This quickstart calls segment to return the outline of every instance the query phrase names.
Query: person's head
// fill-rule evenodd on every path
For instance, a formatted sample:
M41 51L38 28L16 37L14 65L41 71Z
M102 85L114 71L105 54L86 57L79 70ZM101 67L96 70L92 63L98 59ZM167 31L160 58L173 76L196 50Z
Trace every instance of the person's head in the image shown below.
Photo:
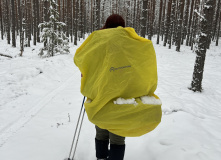
M112 14L112 15L108 17L105 23L105 24L102 29L113 28L117 28L119 26L125 27L125 21L124 20L120 15L116 14Z

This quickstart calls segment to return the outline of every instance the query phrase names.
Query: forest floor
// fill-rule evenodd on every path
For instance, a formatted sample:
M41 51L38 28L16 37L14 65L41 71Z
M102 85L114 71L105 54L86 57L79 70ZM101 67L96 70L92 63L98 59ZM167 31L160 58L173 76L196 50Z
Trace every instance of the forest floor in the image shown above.
M12 56L13 58L0 56L0 160L62 160L68 157L75 128L83 97L80 92L80 83L81 75L78 69L73 62L73 58L75 51L83 41L82 39L77 47L70 43L70 54L60 55L43 59L38 56L39 49L42 44L25 49L23 57L19 57L19 47L13 48L4 41L0 40L0 53ZM181 52L176 52L174 46L171 50L161 44L157 45L154 37L153 43L156 51L158 67L158 87L155 93L161 98L163 112L162 121L155 130L143 136L134 138L126 138L126 145L125 160L217 160L221 159L221 72L221 46L216 47L213 42L211 48L207 52L205 64L204 76L202 85L204 89L202 93L195 93L188 89L191 83L196 54L191 51L189 47L181 46ZM76 154L76 160L95 160L95 147L94 143L95 131L94 125L92 125L85 116Z

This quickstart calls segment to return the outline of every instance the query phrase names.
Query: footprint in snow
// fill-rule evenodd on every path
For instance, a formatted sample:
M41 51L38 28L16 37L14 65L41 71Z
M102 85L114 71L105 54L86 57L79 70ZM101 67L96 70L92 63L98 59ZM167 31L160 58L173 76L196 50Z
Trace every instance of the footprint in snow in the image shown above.
M162 145L169 146L174 144L169 140L163 139L165 140L161 140L158 142Z

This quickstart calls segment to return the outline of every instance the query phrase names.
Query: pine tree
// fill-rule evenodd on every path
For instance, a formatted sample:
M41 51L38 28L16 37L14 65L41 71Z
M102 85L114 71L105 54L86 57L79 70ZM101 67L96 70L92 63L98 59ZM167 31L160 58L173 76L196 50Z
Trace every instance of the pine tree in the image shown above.
M10 39L11 41L10 36L10 24L9 13L9 9L8 2L9 1L5 0L5 13L6 19L5 17L6 23L6 27L7 37L7 41L9 45L10 43Z
M171 9L172 7L171 11L171 15L170 19L171 19L170 23L170 27L169 31L168 40L169 47L167 48L171 49L172 41L172 36L175 35L174 27L175 25L174 26L175 22L175 16L176 4L176 0L172 0Z
M184 39L186 39L187 30L187 26L189 15L190 0L187 0L186 3L185 9L185 13L183 22L183 26L182 35L181 44L183 44Z
M186 45L187 46L189 46L190 37L191 33L190 32L192 25L192 16L193 18L192 13L193 15L194 0L191 1L190 15L188 21L187 32Z
M172 0L168 0L167 11L166 19L165 28L165 35L164 42L164 46L166 46L168 40L168 36L170 27L171 14Z
M96 8L95 15L95 30L101 29L100 28L100 0L95 0L95 10Z
M161 22L162 12L163 0L160 0L159 14L158 26L157 35L157 42L155 43L159 44L159 40L161 32Z
M219 37L221 31L220 29L221 27L220 28L221 24L221 9L220 12L219 19L217 31L216 45L217 47L218 45L219 38L220 36Z
M33 40L33 44L36 45L37 39L37 27L38 29L37 24L37 10L36 6L37 8L36 1L38 0L33 0L33 20L34 18L33 23L34 21L33 28L33 36L34 36Z
M178 17L179 17L178 20L177 30L176 43L176 51L180 52L178 51L180 51L181 41L181 37L182 39L181 34L182 29L183 15L184 4L183 0L179 0L179 4Z
M142 16L141 19L141 36L145 38L146 31L147 27L147 0L143 0Z
M2 6L2 1L0 0L0 16L1 30L1 37L2 41L4 37L4 33L3 20L3 10L2 12L3 9L2 8L3 4Z
M210 13L212 9L213 1L214 0L205 0L203 8L203 14L200 15L201 29L199 36L197 47L198 45L198 47L195 52L197 54L195 63L193 75L193 79L191 85L191 90L201 92L202 90L202 83L204 67L206 52L207 48L208 36L208 32L210 25L208 22L210 17ZM200 14L199 12L198 14Z
M216 13L214 18L215 18L213 25L213 29L211 30L213 30L213 34L212 39L214 40L216 32L217 24L219 21L219 14L220 10L221 0L218 0L217 5ZM218 26L219 28L219 23Z
M49 0L50 4L49 11L49 22L46 22L39 24L39 28L43 28L43 31L41 35L40 35L42 43L47 41L46 47L40 49L40 51L39 55L42 56L54 56L56 52L57 53L59 52L60 54L69 53L68 39L62 30L63 30L64 26L66 26L65 23L61 22L58 21L59 15L56 8L57 4L56 4L55 0ZM47 50L47 52L45 55L44 50Z
M78 31L78 22L77 24L79 17L79 13L78 15L79 7L79 0L76 0L75 3L75 7L74 11L75 9L74 23L75 28L74 29L74 45L77 45L77 41Z

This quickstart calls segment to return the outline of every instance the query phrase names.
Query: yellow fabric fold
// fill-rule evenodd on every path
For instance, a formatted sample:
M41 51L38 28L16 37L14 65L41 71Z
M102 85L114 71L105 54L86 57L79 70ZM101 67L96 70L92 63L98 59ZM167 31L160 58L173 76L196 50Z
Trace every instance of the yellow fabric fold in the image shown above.
M81 93L92 101L89 103L85 103L86 112L90 121L99 127L121 136L128 137L140 136L149 132L155 128L160 123L162 114L161 109L161 105L157 104L143 104L139 97L146 95L150 96L154 96L159 99L154 93L157 86L157 70L156 57L152 42L149 40L141 37L137 35L133 28L126 27L128 28L117 27L119 28L108 29L96 31L91 34L77 50L74 59L75 64L80 70L83 76L81 80ZM114 104L114 100L120 97L125 99L136 98L137 104Z

